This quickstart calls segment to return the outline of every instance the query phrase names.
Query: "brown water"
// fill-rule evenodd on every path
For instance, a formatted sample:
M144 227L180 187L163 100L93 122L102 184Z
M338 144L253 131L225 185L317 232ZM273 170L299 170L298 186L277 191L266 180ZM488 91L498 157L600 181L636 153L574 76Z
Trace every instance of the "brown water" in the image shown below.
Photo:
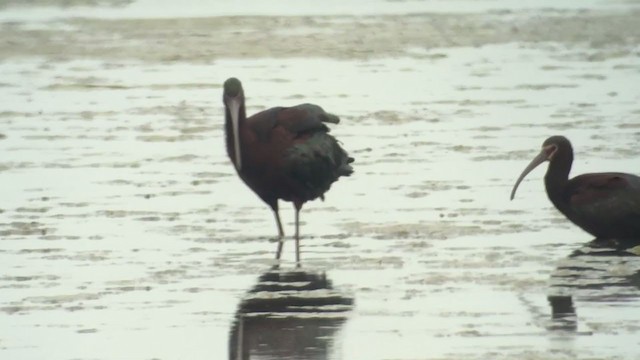
M303 10L289 3L269 7L249 2L245 9L219 4L221 11L193 0L181 6L153 7L147 2L72 2L86 7L15 7L15 2L1 3L0 64L0 181L3 201L0 205L0 354L3 359L225 359L237 344L239 319L248 319L243 328L245 359L639 359L640 259L598 251L570 256L592 238L559 215L544 195L541 169L528 176L513 202L508 199L514 180L549 135L562 134L571 139L576 150L573 174L613 170L640 174L640 12L636 2L557 2L528 7L497 1L376 2L366 8L355 0L332 8ZM221 83L232 75L244 81L249 114L273 106L315 102L343 120L331 130L355 159L355 174L334 184L325 201L308 203L302 211L303 270L313 279L327 279L317 292L270 288L256 295L253 290L273 265L275 226L270 210L240 182L224 152ZM242 309L248 299L290 298L292 293L307 296L306 310L266 316ZM293 207L281 203L286 234L293 235ZM285 243L283 272L293 268L293 243ZM353 305L327 311L326 298Z

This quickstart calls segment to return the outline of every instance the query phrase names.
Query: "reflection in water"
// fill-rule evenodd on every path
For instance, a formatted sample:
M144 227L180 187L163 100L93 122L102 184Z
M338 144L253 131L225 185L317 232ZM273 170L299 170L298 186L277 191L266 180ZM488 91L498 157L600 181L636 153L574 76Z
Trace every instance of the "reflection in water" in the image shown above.
M239 305L236 315L236 319L230 333L229 358L233 360L260 359L313 359L322 360L334 358L336 351L334 337L345 321L353 305L353 298L346 297L333 289L325 274L308 272L301 269L287 270L272 269L259 277L258 282L245 296Z
M574 303L574 295L582 300L594 302L614 302L640 298L640 258L638 250L640 247L625 249L615 249L604 247L594 241L567 257L551 276L551 284L548 299L551 307L552 319L549 330L577 331L576 309Z
M577 319L572 296L560 295L549 295L548 298L552 312L552 320L549 326L549 330L554 330L577 331Z

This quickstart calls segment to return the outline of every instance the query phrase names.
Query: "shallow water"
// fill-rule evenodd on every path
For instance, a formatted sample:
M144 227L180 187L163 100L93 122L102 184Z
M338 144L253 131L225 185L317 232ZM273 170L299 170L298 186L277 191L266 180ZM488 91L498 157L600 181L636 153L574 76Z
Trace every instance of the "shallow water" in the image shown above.
M637 2L588 2L581 11L569 2L523 9L508 2L411 2L405 16L401 2L379 2L362 14L357 1L344 3L347 9L311 18L291 7L268 9L287 18L248 9L238 18L203 9L204 18L173 19L192 15L155 8L147 20L136 20L147 0L130 5L65 9L5 7L0 12L2 24L0 98L0 181L4 186L0 210L0 325L0 354L6 359L227 359L239 311L261 276L273 266L276 228L270 211L241 183L225 155L222 125L221 82L233 75L243 80L249 114L272 106L314 102L343 119L332 131L356 160L356 173L335 183L324 201L308 203L301 214L303 271L324 275L343 299L353 299L353 306L337 315L339 322L305 324L302 329L322 329L298 335L310 341L312 356L295 346L256 345L252 359L312 358L345 359L527 359L572 358L625 359L638 357L638 258L614 253L570 256L592 238L563 219L545 197L540 168L526 178L513 202L508 200L512 184L547 136L561 133L572 140L576 154L573 174L610 170L638 173L640 153L640 41ZM287 203L281 205L286 234L293 234L293 211ZM286 242L283 269L293 267L292 241ZM297 315L288 323L275 329L300 329ZM439 5L468 11L437 11Z

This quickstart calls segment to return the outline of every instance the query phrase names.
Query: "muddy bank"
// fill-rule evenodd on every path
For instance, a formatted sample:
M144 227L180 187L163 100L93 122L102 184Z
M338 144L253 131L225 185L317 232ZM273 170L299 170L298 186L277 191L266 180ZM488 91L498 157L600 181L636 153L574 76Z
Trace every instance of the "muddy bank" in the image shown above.
M580 10L550 10L518 11L507 10L486 14L429 14L369 16L296 16L278 17L268 16L250 17L244 16L204 18L112 20L89 19L53 20L43 25L7 22L1 25L0 55L4 58L20 56L44 56L59 60L67 60L75 58L130 59L149 61L167 61L210 62L222 58L261 58L326 57L342 59L363 59L393 56L436 57L442 54L414 54L411 49L476 46L510 43L562 43L568 46L588 46L599 51L583 56L593 61L637 53L628 47L640 41L640 10L620 12Z
M571 138L575 149L574 174L601 171L637 172L640 152L640 113L637 9L607 10L511 10L480 13L391 15L243 16L238 17L130 19L62 18L55 20L2 22L0 37L0 153L0 182L4 189L0 212L0 357L15 359L180 359L222 359L228 356L229 344L244 322L234 322L251 290L273 263L275 226L270 210L240 182L225 153L220 85L230 75L244 80L248 114L273 106L313 102L342 117L332 132L356 160L354 176L335 182L325 200L306 204L301 215L303 271L318 272L355 305L337 323L309 322L318 331L302 334L329 359L549 359L586 358L627 359L638 355L638 259L616 255L572 257L591 237L564 220L544 195L543 168L535 171L523 182L515 200L508 201L512 184L546 137L559 133ZM293 233L293 208L285 202L280 210L287 236ZM284 247L284 267L292 266L293 246L289 240ZM275 336L274 340L292 359L290 343ZM301 325L294 321L282 327L297 330ZM265 350L259 338L250 348ZM550 305L548 295L560 299Z

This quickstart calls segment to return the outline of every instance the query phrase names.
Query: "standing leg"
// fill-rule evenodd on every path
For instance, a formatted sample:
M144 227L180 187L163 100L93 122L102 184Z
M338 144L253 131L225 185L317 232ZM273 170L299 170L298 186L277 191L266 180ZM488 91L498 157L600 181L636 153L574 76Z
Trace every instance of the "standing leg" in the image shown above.
M276 255L276 260L280 259L284 241L284 234L283 229L279 215L277 200L276 200L274 205L271 205L274 214L278 229L278 243Z
M294 202L295 210L295 235L296 257L296 267L300 267L301 264L300 259L300 246L299 219L299 215L302 205L302 203Z

